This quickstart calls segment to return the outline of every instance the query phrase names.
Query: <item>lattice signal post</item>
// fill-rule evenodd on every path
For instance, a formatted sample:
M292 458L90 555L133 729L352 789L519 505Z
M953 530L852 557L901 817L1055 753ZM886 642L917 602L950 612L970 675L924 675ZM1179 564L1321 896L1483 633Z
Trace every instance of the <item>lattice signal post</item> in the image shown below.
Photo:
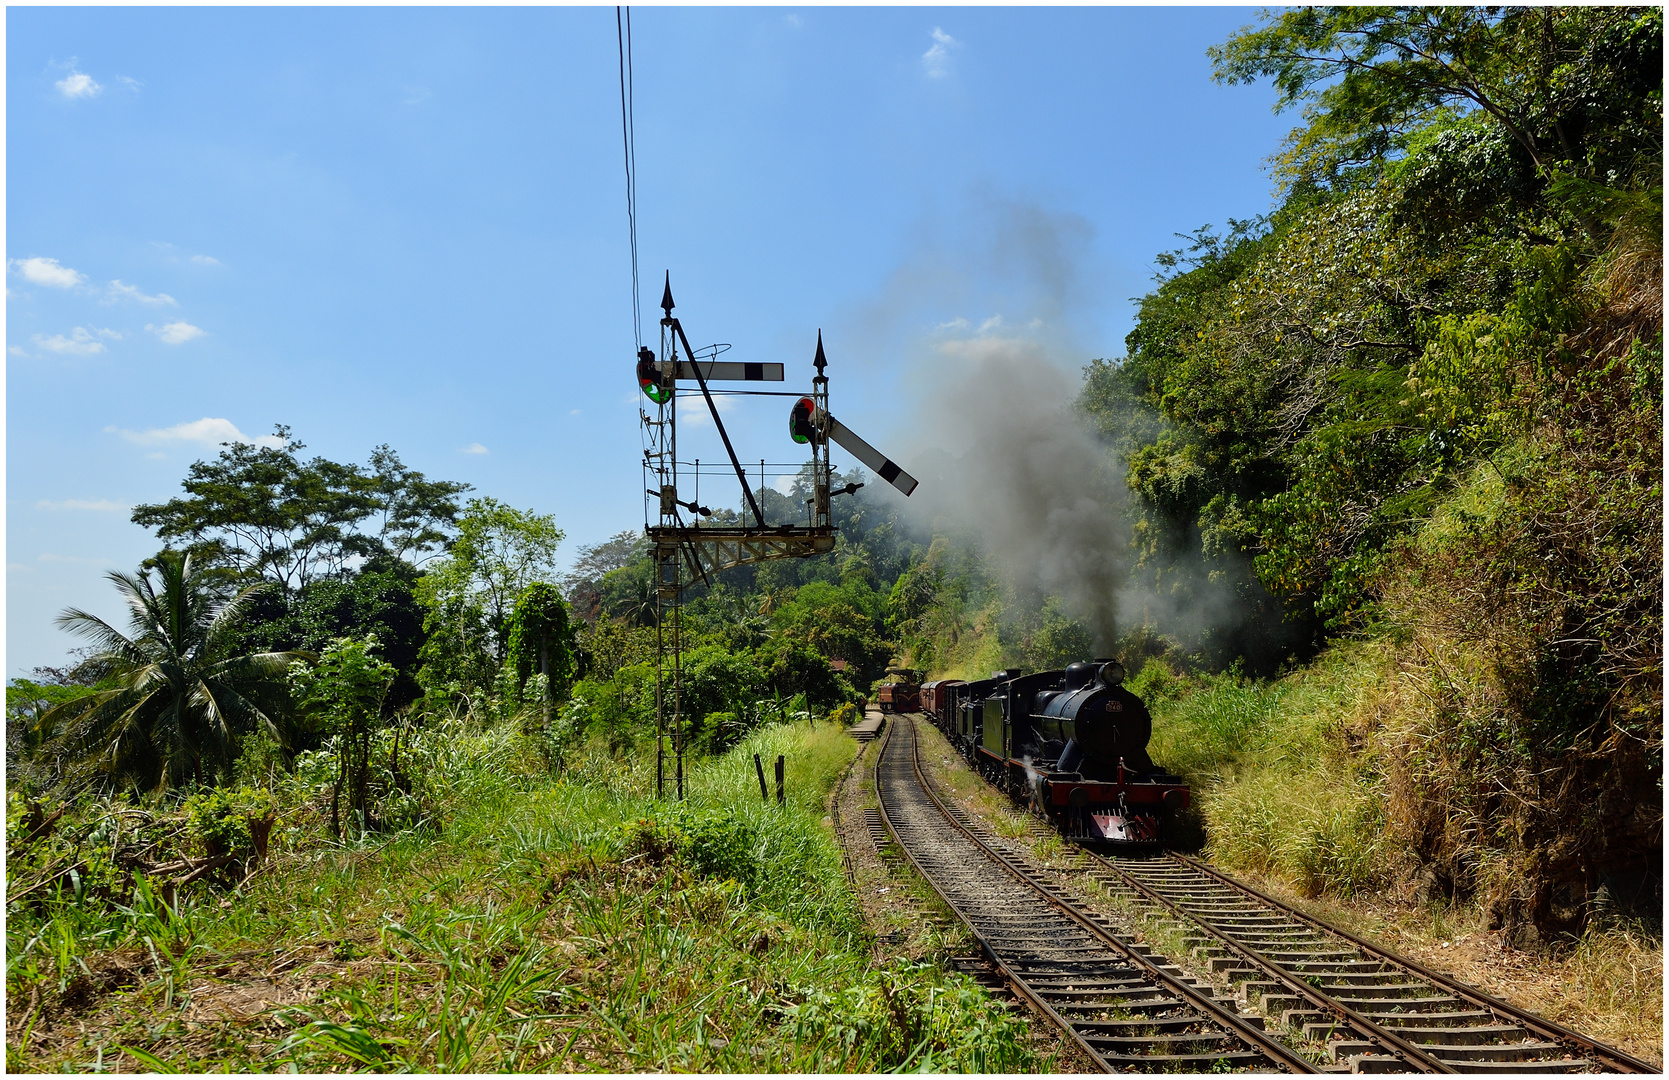
M677 797L684 798L684 766L690 725L682 710L682 595L689 586L729 567L784 558L802 558L831 552L836 544L829 508L833 495L853 493L860 485L850 484L831 492L830 441L837 443L908 497L917 481L829 414L827 364L819 331L810 396L791 392L747 391L797 398L790 411L790 433L795 443L811 446L813 491L806 525L767 523L720 417L710 382L784 382L783 364L719 362L726 345L694 350L675 315L669 274L663 294L659 355L643 347L637 357L637 382L655 410L639 408L645 436L646 532L652 544L656 578L657 673L656 692L657 744L656 762L657 796L664 795L668 741L674 758ZM753 518L753 525L715 526L699 522L712 513L693 498L680 498L680 473L699 475L699 463L678 459L677 397L698 392L707 406ZM678 383L695 383L695 390L680 389Z

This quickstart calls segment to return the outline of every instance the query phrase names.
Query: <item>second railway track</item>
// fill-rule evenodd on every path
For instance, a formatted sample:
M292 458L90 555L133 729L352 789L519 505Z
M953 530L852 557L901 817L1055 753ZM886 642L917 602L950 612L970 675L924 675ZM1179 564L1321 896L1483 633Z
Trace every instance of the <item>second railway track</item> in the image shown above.
M1247 999L1262 998L1262 1010L1328 1047L1337 1060L1353 1060L1359 1071L1507 1073L1657 1072L1651 1065L1319 921L1195 860L1174 855L1160 858L1106 858L1083 851L1090 875L1111 893L1180 929L1196 955L1231 982L1240 982Z

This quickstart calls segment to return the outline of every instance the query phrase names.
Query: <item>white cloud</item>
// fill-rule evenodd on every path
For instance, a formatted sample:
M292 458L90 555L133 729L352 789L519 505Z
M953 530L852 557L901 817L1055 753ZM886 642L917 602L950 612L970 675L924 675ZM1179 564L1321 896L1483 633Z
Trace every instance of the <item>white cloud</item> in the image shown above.
M60 501L40 500L36 503L36 508L55 511L62 510L125 511L129 507L109 500L95 500L68 499Z
M121 333L108 329L101 329L90 331L83 327L75 327L68 337L60 334L47 337L38 334L33 336L34 342L40 347L56 353L71 355L93 355L105 351L105 347L100 338L121 339Z
M576 416L581 414L581 410L577 408L569 410L569 416Z
M943 330L954 330L965 329L970 325L967 319L963 317L958 317L950 321L939 324L938 329Z
M467 446L460 449L460 453L481 455L488 454L490 450L477 441Z
M118 75L115 80L122 83L124 87L132 92L137 93L144 84L142 81L128 76Z
M1002 326L1003 320L1002 315L998 314L992 316L981 323L978 332L983 335Z
M104 88L85 73L73 72L55 84L60 93L67 99L89 98L96 95Z
M222 265L219 260L211 256L203 254L190 255L189 261L202 265L218 266Z
M703 397L698 393L678 397L677 405L681 422L694 427L703 427L712 425L711 414ZM714 402L720 414L727 415L733 413L737 406L737 399L726 395L713 397Z
M11 260L10 265L28 281L35 284L59 288L72 288L85 280L85 275L62 265L55 258L37 257L18 260Z
M7 350L10 355L21 357L25 357L28 355L26 351L19 346L15 345L10 345Z
M784 16L784 22L792 28L797 29L801 28L804 22L803 17L798 14L791 13Z
M165 343L172 345L178 345L204 335L205 331L198 327L181 320L158 327L147 323L145 329L154 333Z
M110 300L124 299L132 299L144 304L156 306L178 306L177 301L168 294L160 293L153 296L145 295L137 286L127 285L117 279L110 282L109 287Z
M136 432L108 426L103 430L119 434L128 441L143 445L153 445L185 442L212 445L227 443L239 443L276 448L284 446L284 440L275 435L267 435L251 438L245 435L228 419L205 417L199 420L178 424L173 427Z
M934 44L922 55L921 59L925 72L929 77L942 78L949 74L949 50L960 47L961 43L936 26L931 33Z
M785 496L792 494L796 478L796 474L783 474L771 481L770 487Z
M992 358L1019 357L1028 362L1042 363L1044 354L1037 343L1020 338L982 337L960 339L941 342L936 346L938 352L949 359L977 363L989 363Z

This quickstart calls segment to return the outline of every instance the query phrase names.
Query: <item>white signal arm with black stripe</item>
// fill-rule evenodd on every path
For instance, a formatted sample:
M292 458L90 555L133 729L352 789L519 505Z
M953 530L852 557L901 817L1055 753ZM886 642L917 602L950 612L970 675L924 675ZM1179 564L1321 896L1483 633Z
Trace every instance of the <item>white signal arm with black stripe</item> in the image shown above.
M766 381L779 382L784 381L784 365L780 363L757 363L705 360L690 361L681 359L677 363L676 379L690 381L697 380L696 368L698 364L701 376L708 381ZM656 365L663 374L671 369L671 362L661 361Z
M826 432L831 440L845 449L871 470L906 496L910 495L917 486L918 481L895 463L877 450L830 414L825 413Z

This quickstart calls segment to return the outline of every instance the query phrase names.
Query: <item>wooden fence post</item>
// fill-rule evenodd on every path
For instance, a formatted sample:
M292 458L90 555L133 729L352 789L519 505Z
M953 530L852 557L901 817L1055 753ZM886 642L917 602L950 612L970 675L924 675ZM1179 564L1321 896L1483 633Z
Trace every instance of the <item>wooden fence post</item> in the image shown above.
M769 801L769 794L760 756L757 752L753 756L756 767L756 771L763 801Z
M775 766L776 792L778 804L783 804L785 800L784 793L784 782L785 760L783 755L778 755Z

